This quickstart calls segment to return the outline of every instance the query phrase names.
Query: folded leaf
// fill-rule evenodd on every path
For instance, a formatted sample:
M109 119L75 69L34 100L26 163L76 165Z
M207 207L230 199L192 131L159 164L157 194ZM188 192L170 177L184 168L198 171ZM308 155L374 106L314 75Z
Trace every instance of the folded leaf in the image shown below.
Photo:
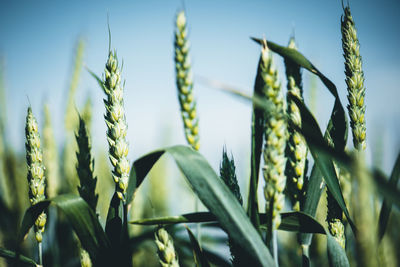
M109 246L109 242L100 224L96 215L85 201L81 197L68 194L60 195L51 199L42 201L32 206L26 210L18 235L18 244L21 243L24 237L32 226L37 218L41 213L44 210L51 204L53 204L61 210L64 214L73 228L79 239L83 247L89 254L92 260L96 263L96 260L106 259L107 258L104 253Z
M268 249L264 244L258 233L249 220L243 208L238 202L235 197L210 166L201 154L187 146L174 146L164 149L155 151L142 157L133 163L130 180L128 185L127 196L127 201L131 201L135 191L143 181L145 177L152 167L165 152L171 155L196 194L203 203L216 217L220 224L233 240L239 244L242 248L255 262L258 266L275 266Z

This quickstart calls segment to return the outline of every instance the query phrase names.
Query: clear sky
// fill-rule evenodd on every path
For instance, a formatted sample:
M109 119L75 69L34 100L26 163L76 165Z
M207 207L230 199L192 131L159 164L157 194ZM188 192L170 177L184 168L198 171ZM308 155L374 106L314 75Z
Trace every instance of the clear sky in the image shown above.
M173 46L174 16L183 6L183 1L150 0L146 1L23 1L0 0L0 54L5 58L9 131L8 135L17 150L23 151L24 145L24 127L28 95L34 112L41 123L42 103L49 101L58 141L63 140L63 125L68 85L71 73L73 52L78 37L82 36L86 42L84 60L86 65L96 73L102 75L108 48L107 13L109 18L112 35L112 45L124 63L123 77L126 81L125 94L126 115L129 127L130 156L131 160L160 146L185 143L174 81ZM237 87L250 94L254 83L260 48L250 40L250 36L265 37L285 46L294 28L299 50L337 85L343 103L347 104L340 30L341 1L302 0L275 1L203 0L199 1L185 1L192 47L191 51L194 74L227 83ZM360 42L366 81L367 129L368 147L372 147L378 138L383 138L385 145L385 169L392 165L400 144L399 139L400 92L397 79L400 75L400 29L399 25L400 1L357 0L350 3ZM239 171L245 174L249 159L251 105L243 101L200 84L195 80L194 88L199 110L202 151L214 168L218 166L223 144L232 152L240 167ZM77 106L81 108L87 96L91 96L93 104L94 131L93 142L95 147L106 146L103 99L103 93L89 74L83 70L76 100ZM317 83L319 89L316 114L323 131L326 125L334 100L321 83ZM282 84L286 84L281 58L274 56L279 67ZM310 75L304 73L305 99L309 94Z

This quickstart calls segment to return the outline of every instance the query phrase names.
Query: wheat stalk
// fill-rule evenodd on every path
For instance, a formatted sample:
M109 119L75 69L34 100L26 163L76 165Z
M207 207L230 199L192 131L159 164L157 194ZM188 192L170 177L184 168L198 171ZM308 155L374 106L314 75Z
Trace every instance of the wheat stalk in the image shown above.
M300 211L300 206L305 193L304 188L304 181L306 162L308 150L304 137L289 124L288 129L289 136L286 149L288 160L286 166L286 174L289 179L287 181L286 187L292 200L293 210ZM303 100L303 95L301 71L300 66L289 60L285 59L286 76L288 80L287 87L287 112L289 121L294 125L301 128L301 117L299 109L294 101L289 96L290 94L296 96L298 99ZM294 38L292 37L289 42L288 47L297 50Z
M103 83L103 88L107 97L104 101L106 110L105 119L107 127L107 138L109 146L109 159L114 168L112 174L116 187L116 192L119 198L124 201L129 177L130 165L127 158L128 152L128 144L126 140L127 128L123 99L123 86L121 86L121 71L118 62L116 52L109 51L108 59L105 67L105 71Z
M172 238L164 228L158 228L155 233L155 240L158 250L159 259L161 266L166 267L178 267L179 265L177 254L174 247Z
M349 102L348 108L353 136L353 143L356 148L364 150L366 146L365 140L366 136L365 113L365 106L364 99L365 95L364 76L362 68L362 59L360 53L360 47L354 22L349 8L348 6L344 8L344 17L342 16L341 24L342 40L342 45L344 53L345 63L345 71L348 94L347 98Z
M188 142L195 150L199 150L200 146L199 137L199 129L198 127L199 121L197 117L196 106L196 102L193 95L193 80L191 70L191 64L189 54L189 48L190 46L187 37L188 33L186 25L186 19L184 11L182 11L177 14L176 21L175 40L174 44L175 48L175 59L176 81L178 92L178 96L185 132L185 136Z
M280 213L284 206L285 198L283 193L286 182L286 177L284 173L286 163L285 150L287 138L287 129L285 117L285 105L282 91L277 72L273 65L272 55L265 42L262 48L260 61L262 72L262 77L265 83L265 91L267 99L274 105L274 112L266 115L265 126L265 144L263 152L264 161L263 174L266 184L264 190L264 194L266 202L266 213L270 215L272 221L271 230L276 230L279 226L281 222Z
M45 169L42 161L43 157L41 149L40 136L38 130L38 125L30 107L29 107L27 112L25 132L26 136L26 156L28 168L28 172L27 176L29 187L29 195L31 206L45 199L45 180L44 171ZM39 245L39 259L41 265L42 263L42 256L41 249L42 235L44 231L45 226L47 217L43 211L36 220L35 223L35 237Z

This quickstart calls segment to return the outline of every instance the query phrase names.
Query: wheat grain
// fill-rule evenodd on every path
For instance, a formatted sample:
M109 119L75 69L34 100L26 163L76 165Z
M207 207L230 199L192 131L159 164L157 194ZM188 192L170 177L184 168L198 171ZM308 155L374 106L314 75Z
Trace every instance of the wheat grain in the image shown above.
M26 136L26 156L28 168L28 173L27 177L29 185L29 196L31 204L33 205L45 199L45 185L44 166L42 160L43 158L41 149L40 136L38 130L38 125L30 107L29 107L27 112L25 132ZM42 243L42 234L44 230L47 216L43 211L39 216L35 222L35 236L38 243Z
M191 64L189 54L189 50L190 46L187 37L188 33L186 23L186 17L184 11L182 11L177 14L176 21L175 40L174 44L175 48L175 59L176 81L178 92L178 96L185 132L185 136L188 142L195 150L199 150L200 146L199 137L199 126L198 128L199 121L197 117L196 102L193 93L193 80L191 70Z
M159 228L155 233L155 241L158 249L158 253L161 266L166 267L178 267L179 265L177 254L174 247L172 238L164 228Z
M348 6L344 8L344 16L341 21L342 43L345 61L345 71L348 94L347 98L349 102L348 108L353 136L353 144L358 149L365 149L366 145L365 140L366 136L365 113L365 106L364 99L365 95L364 76L362 68L362 59L360 53L360 47L354 22L349 8Z
M89 253L85 250L81 248L80 251L80 259L81 267L92 267L92 263Z
M286 163L285 150L287 138L287 129L285 117L285 105L280 83L278 79L278 74L273 65L272 55L265 42L262 48L260 64L262 71L262 77L265 83L265 93L267 98L274 106L274 112L267 114L265 122L265 144L263 152L264 161L263 174L266 184L264 190L264 194L266 202L266 213L271 215L272 225L272 230L278 229L281 221L280 212L284 206L285 200L283 192L286 182L286 177L284 173Z
M106 109L105 119L107 127L107 138L109 146L109 159L114 168L112 174L116 187L116 193L121 200L125 201L125 195L128 184L130 165L127 158L128 152L128 144L126 140L127 128L123 99L123 86L121 86L121 71L118 62L116 52L109 51L108 59L105 67L105 71L103 85L104 92L106 93L107 99L103 99Z
M306 143L302 135L289 125L288 128L289 137L286 149L288 160L286 166L286 174L288 178L286 186L293 204L293 210L300 211L300 207L305 191L303 190L306 162L308 150ZM286 76L288 80L287 87L288 90L287 95L287 112L289 120L292 124L300 128L301 126L301 117L299 109L295 103L289 96L291 94L302 100L303 100L303 95L301 71L300 66L289 60L285 59ZM289 42L288 47L297 50L293 36Z

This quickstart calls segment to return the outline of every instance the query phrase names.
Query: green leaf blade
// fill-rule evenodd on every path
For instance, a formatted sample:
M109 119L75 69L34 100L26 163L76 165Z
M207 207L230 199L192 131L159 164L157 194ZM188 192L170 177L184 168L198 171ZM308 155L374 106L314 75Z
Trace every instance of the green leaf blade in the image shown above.
M42 211L46 209L51 204L56 205L64 214L73 228L78 237L81 242L83 248L88 251L92 260L106 257L102 254L109 246L109 242L98 220L96 215L85 201L80 197L73 195L68 194L64 195L60 195L51 199L42 201L26 210L18 235L18 243L20 243L33 225L36 219Z
M249 220L243 208L238 202L235 197L217 175L201 154L189 147L185 146L174 146L164 149L155 151L146 155L134 162L132 169L134 171L128 186L128 194L132 194L128 199L130 201L134 193L152 167L163 154L167 152L173 157L178 167L182 172L194 191L203 203L216 217L220 224L231 237L236 242L241 245L243 250L254 259L256 264L260 266L274 266L273 260L267 248L258 233Z
M379 240L382 240L386 230L390 215L392 206L392 201L386 198L384 198L379 217L379 221L378 226L379 226L379 230L378 237L379 235ZM397 184L400 178L400 153L399 153L396 160L389 180L389 184L393 186L395 188L397 188Z

